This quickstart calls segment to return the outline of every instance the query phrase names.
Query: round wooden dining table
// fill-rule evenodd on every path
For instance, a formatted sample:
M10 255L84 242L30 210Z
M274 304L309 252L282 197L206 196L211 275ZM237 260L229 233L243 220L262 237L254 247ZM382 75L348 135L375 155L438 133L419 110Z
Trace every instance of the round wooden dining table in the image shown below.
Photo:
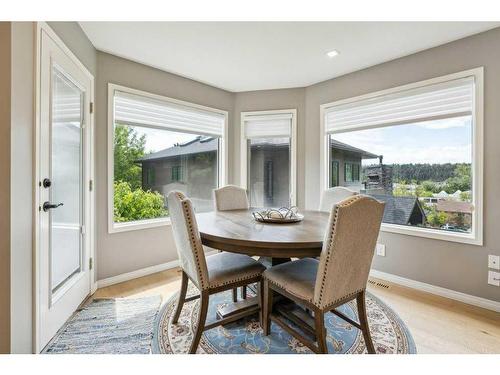
M320 255L330 213L317 211L301 211L305 218L300 222L284 224L257 222L251 214L258 208L251 208L247 210L216 211L196 214L198 227L203 245L215 249L252 256L261 256L260 261L267 266L273 266L289 261L294 257L316 257ZM238 302L225 304L217 309L217 318L225 318L231 315L239 313L247 309L258 310L258 297L251 297ZM298 318L287 313L286 315L300 325ZM251 287L254 292L257 291Z
M208 247L221 250L253 256L261 256L271 258L279 263L279 259L289 259L293 257L316 257L320 254L327 224L328 223L329 213L317 211L300 211L305 216L301 222L283 224L279 223L268 223L256 222L251 213L259 209L251 208L246 210L217 211L202 213L196 215L199 230L203 244Z

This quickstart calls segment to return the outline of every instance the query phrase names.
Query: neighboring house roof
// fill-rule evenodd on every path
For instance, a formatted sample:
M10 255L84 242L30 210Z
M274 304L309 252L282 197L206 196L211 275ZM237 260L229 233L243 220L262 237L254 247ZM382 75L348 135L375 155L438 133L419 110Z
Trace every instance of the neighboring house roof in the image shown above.
M363 160L364 159L368 159L379 158L379 155L377 155L352 146L339 141L335 140L331 138L330 140L330 144L333 148L345 151L361 154Z
M174 146L160 151L145 155L141 158L136 161L138 162L150 161L157 160L177 156L195 154L199 153L216 151L218 148L218 139L211 137L206 137L198 136L198 137L188 142L182 144L178 144Z
M147 161L157 160L171 157L216 151L218 148L218 138L198 136L198 137L188 142L170 147L160 151L145 155L136 161L141 163ZM331 139L331 147L341 150L360 154L363 159L379 158L379 156L341 142ZM270 144L268 140L260 142L256 142L252 145L263 146ZM274 142L273 146L277 146ZM280 139L276 139L277 142Z
M261 139L257 138L251 140L251 147L257 147L257 148L270 146L271 147L288 147L290 144L289 140L290 139L281 137L282 138L265 138Z
M417 198L417 197L382 195L372 194L366 193L369 195L380 201L385 202L385 208L383 218L384 223L405 225L412 224L418 224L415 222L415 215L419 217L418 223L422 223L425 221L425 214Z
M436 210L440 211L456 213L464 213L471 214L473 210L473 206L472 203L468 202L455 201L451 200L442 200L437 202Z

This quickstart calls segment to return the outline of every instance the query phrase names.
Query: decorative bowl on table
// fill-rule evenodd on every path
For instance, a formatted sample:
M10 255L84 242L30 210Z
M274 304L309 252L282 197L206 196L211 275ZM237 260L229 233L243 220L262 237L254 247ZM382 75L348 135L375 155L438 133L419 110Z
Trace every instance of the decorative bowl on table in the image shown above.
M304 216L298 213L298 208L295 206L291 207L284 207L277 209L265 209L260 211L256 211L252 213L255 220L260 222L275 223L290 223L299 222L303 220Z

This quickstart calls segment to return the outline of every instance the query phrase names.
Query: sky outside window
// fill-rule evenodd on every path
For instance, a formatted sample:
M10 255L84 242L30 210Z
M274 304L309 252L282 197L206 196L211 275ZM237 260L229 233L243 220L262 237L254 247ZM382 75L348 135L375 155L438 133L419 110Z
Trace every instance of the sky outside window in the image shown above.
M375 154L382 155L384 164L427 163L432 164L455 163L471 163L472 155L472 131L471 116L440 120L404 125L393 126L334 134L334 139ZM374 159L365 159L362 164L367 165L374 163Z

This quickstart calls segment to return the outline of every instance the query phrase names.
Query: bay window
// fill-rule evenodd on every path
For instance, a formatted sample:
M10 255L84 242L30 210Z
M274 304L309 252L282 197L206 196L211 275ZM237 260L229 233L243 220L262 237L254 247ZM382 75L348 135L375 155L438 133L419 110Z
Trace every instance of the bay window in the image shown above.
M152 227L169 223L169 212L166 198L169 192L175 190L184 192L192 201L197 212L205 212L213 209L212 190L225 184L226 166L225 136L227 129L227 112L110 84L108 96L109 110L108 180L109 204L109 231L111 232Z
M276 208L285 207L296 204L295 192L296 186L295 154L296 110L277 110L275 111L243 112L242 117L241 150L241 185L247 188L251 207L272 207Z
M467 71L323 105L321 107L322 132L321 139L323 171L322 189L340 185L386 202L382 230L386 231L475 244L482 244L482 136L482 68Z

